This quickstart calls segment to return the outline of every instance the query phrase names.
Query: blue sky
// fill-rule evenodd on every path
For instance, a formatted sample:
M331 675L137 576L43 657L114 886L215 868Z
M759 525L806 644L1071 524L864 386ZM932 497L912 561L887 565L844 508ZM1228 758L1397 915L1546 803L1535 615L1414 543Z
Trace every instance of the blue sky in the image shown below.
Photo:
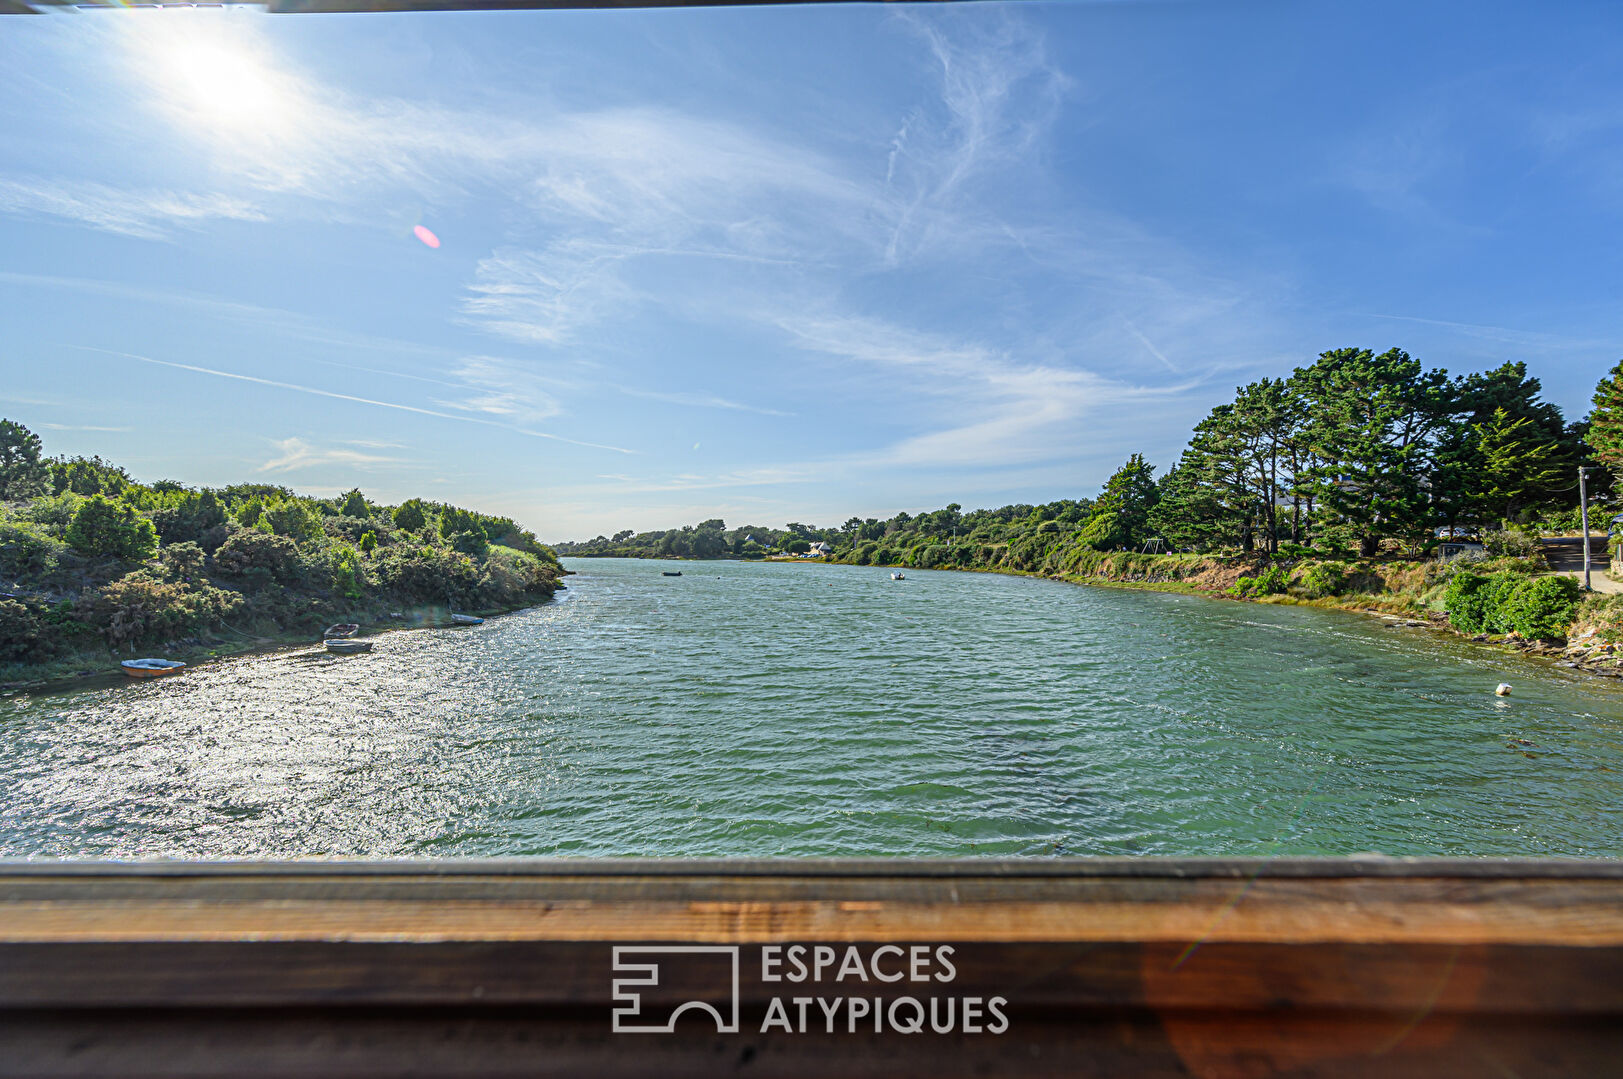
M1284 373L1332 346L1398 347L1457 373L1521 358L1569 414L1582 415L1597 378L1623 354L1623 11L1614 4L1033 3L663 11L284 16L245 10L77 12L0 20L0 83L12 105L0 121L0 413L35 427L53 453L101 453L148 480L279 482L315 494L359 487L388 502L417 494L513 515L552 541L722 517L732 524L829 523L959 502L968 507L1089 495L1129 452L1169 465L1195 422L1243 381Z

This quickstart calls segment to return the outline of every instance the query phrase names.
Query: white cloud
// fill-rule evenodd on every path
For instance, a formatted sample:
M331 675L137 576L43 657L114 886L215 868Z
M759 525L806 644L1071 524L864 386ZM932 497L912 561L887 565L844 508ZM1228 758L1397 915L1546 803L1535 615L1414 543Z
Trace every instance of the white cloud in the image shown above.
M99 230L144 239L167 239L173 227L196 227L211 219L265 221L264 212L245 200L218 194L193 194L162 190L129 190L83 181L0 178L0 213L31 217L51 217L77 222Z
M442 400L435 402L445 407L485 415L521 426L559 414L560 409L556 399L542 387L545 380L540 376L511 361L494 357L476 356L462 359L457 365L456 376L467 388L467 395L456 400Z
M317 447L296 436L274 442L278 455L260 465L258 471L265 473L279 473L297 471L325 465L339 465L354 469L370 470L381 466L403 464L403 459L332 446Z

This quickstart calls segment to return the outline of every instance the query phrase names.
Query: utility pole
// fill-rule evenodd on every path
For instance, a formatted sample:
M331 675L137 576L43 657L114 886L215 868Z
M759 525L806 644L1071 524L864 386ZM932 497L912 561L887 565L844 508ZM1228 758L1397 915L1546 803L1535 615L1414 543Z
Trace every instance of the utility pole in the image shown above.
M1592 591L1590 577L1590 555L1586 489L1586 466L1579 465L1579 474L1580 508L1583 554L1583 588L1585 592Z

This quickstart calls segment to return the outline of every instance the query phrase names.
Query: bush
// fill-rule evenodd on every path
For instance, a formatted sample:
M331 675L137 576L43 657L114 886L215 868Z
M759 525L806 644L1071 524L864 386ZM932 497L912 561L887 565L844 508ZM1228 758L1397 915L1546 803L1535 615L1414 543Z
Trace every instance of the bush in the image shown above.
M1503 634L1514 632L1526 637L1547 638L1561 635L1576 614L1579 597L1577 582L1565 577L1530 577L1519 571L1507 570L1487 576L1463 569L1450 580L1444 595L1444 605L1451 625L1462 632Z
M65 538L68 544L84 554L108 555L131 561L144 561L156 553L158 543L157 533L151 521L141 517L128 505L111 501L99 493L86 499L75 514Z
M213 492L205 490L201 492L187 492L174 505L156 510L151 517L160 537L165 544L181 542L201 542L211 531L226 523L226 514Z
M0 598L0 662L32 663L50 659L58 650L58 642L52 627L22 600Z
M1256 577L1242 576L1227 590L1230 595L1245 598L1252 598L1285 593L1287 586L1287 578L1285 569L1274 565Z
M1444 596L1444 607L1451 625L1461 632L1473 634L1486 632L1487 613L1485 588L1490 578L1467 570L1456 573L1449 581Z
M42 577L52 572L57 566L59 553L64 553L59 544L28 527L0 521L0 572L15 577Z
M99 591L81 597L74 611L80 619L98 628L109 645L116 648L145 641L170 639L215 621L244 603L240 594L206 586L193 588L181 583L161 580L143 569L114 581Z
M427 518L422 501L418 499L410 499L395 509L392 514L392 519L396 527L408 532L420 532L427 522Z
M1511 630L1526 638L1547 639L1563 637L1576 616L1581 597L1579 585L1575 579L1562 576L1546 576L1521 581L1507 597L1504 605L1503 620Z
M266 508L263 515L265 521L275 535L288 537L297 543L313 541L323 535L321 519L302 501L295 500Z
M1522 557L1531 557L1540 553L1540 546L1534 534L1521 530L1496 530L1482 532L1482 543L1489 554L1495 556Z
M251 529L245 529L234 533L215 553L214 562L217 571L227 576L247 576L251 570L261 570L278 581L291 582L298 576L301 565L296 546L290 539Z
M19 515L25 519L41 526L53 537L63 537L83 502L82 497L71 492L64 492L58 495L37 498Z
M1339 595L1346 585L1347 565L1336 562L1312 563L1305 567L1297 579L1298 586L1307 598L1318 599Z
M456 551L482 559L487 556L490 546L488 539L482 530L469 529L455 532L448 537L450 547Z

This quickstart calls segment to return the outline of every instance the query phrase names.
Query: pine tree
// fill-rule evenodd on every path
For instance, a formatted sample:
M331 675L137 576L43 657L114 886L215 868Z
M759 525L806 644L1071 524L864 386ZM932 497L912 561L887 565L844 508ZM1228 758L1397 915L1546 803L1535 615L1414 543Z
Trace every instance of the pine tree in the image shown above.
M1586 440L1595 457L1612 470L1619 482L1623 482L1623 362L1619 362L1597 386L1593 401L1593 410L1589 416Z

